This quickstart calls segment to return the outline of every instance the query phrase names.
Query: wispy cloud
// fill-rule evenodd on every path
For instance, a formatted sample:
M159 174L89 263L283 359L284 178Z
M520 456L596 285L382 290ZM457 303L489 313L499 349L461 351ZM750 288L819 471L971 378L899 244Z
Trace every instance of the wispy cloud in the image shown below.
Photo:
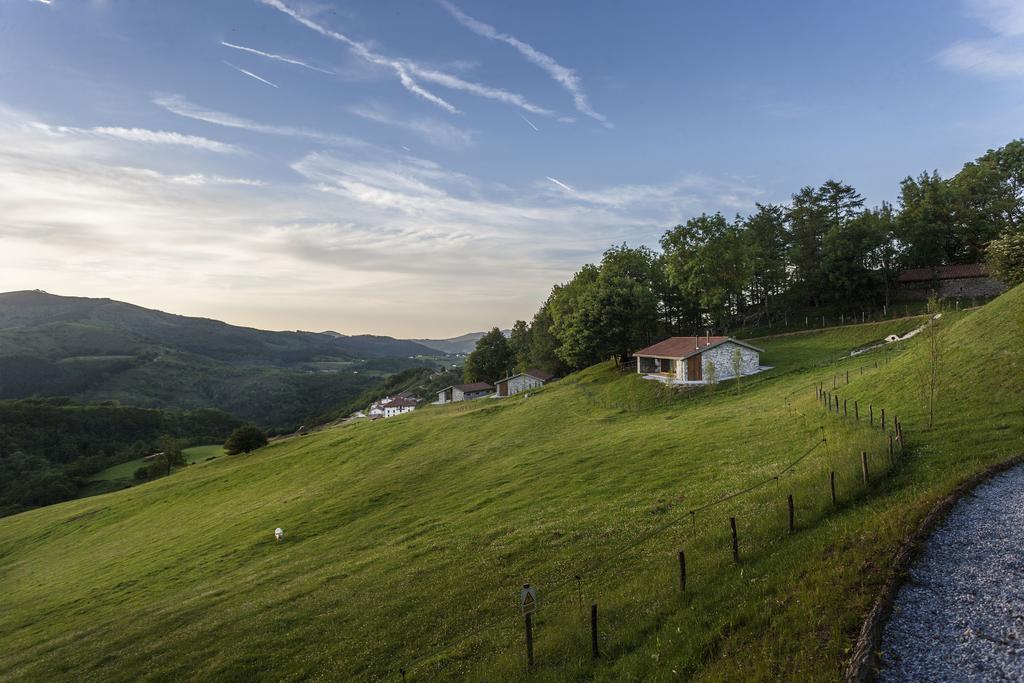
M555 59L513 36L500 32L489 24L470 17L448 0L438 0L439 4L443 7L461 24L478 35L493 40L503 42L513 47L529 61L548 73L550 77L561 85L573 98L576 109L582 113L596 120L606 127L614 127L607 118L593 109L574 70L559 64Z
M408 59L393 58L375 52L366 44L323 26L278 0L258 0L284 13L308 28L348 46L353 53L367 62L392 70L407 90L451 113L462 113L453 104L419 85L418 79L452 89L516 106L535 114L554 115L553 111L534 105L521 95L470 81Z
M220 126L282 136L303 138L334 146L363 146L365 142L348 136L332 134L306 128L265 124L227 113L204 109L179 95L161 95L153 98L154 103L176 115Z
M279 0L261 0L259 1L284 13L303 25L325 36L345 44L358 56L371 63L392 69L398 77L401 83L407 90L436 105L451 113L460 113L456 107L442 98L421 87L410 75L409 71L401 61L388 58L373 52L364 44L354 40L338 32L331 30L299 13Z
M265 84L278 89L279 86L249 71L239 67L225 60L224 59L223 63L233 69L241 73Z
M1024 76L1024 4L1018 0L967 0L967 14L986 25L995 35L987 39L958 41L941 51L936 57L939 63L950 70L990 77L1017 78Z
M226 41L221 41L221 45L237 50L264 57L273 60L302 67L314 71L326 74L332 74L333 72L312 65L306 62L296 59L277 54L266 52L253 48L231 43Z
M349 106L348 111L354 115L381 124L409 131L417 135L431 144L444 147L460 149L471 146L474 141L470 132L440 121L419 118L409 119L399 118L382 106L374 104L364 104Z
M111 138L132 142L155 144L187 146L192 148L221 153L237 153L241 151L237 146L198 136L180 134L175 132L159 131L137 128L115 127L98 127L86 128L63 126L55 126L39 122L32 122L33 127L51 134L67 134Z
M33 0L33 1L41 4L50 5L52 4L52 0Z

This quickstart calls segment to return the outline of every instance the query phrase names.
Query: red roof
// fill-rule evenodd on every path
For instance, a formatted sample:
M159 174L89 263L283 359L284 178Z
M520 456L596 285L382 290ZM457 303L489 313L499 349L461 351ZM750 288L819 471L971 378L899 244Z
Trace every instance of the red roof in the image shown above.
M545 382L550 380L555 376L551 374L540 370L535 368L528 368L523 374L530 376Z
M673 359L681 359L710 347L729 341L757 351L762 350L749 344L729 337L719 336L700 336L698 337L671 337L655 344L634 352L633 356L650 356Z
M401 398L396 398L390 402L385 405L386 408L393 408L414 407L416 406L416 402Z
M989 275L986 265L982 263L950 265L933 268L922 268L912 269L901 273L898 277L898 282L925 282L935 280L940 280L983 277L988 277Z

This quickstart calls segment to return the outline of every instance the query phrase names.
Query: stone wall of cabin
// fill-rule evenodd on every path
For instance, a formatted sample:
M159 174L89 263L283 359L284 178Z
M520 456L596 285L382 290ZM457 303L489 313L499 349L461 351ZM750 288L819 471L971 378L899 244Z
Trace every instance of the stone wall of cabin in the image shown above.
M528 375L520 375L513 378L508 381L508 395L511 396L529 390L537 388L543 385L543 381Z
M744 375L756 373L759 369L759 353L746 347L731 342L727 342L702 353L702 367L704 382L709 379L709 363L714 363L716 377L719 381L734 378L734 353L738 350L740 354L740 373Z

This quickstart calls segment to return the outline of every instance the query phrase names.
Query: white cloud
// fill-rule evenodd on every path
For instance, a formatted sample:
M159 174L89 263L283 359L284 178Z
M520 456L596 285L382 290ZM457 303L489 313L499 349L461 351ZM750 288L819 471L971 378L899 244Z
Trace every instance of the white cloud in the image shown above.
M723 208L721 201L753 201L757 188L695 176L665 185L625 185L567 191L541 178L536 186L509 187L446 168L434 162L370 147L342 147L305 154L291 164L298 181L269 183L164 159L160 170L149 167L152 154L127 159L119 138L102 135L54 135L46 124L27 126L23 122L37 117L0 108L0 286L0 291L31 288L87 296L109 296L163 309L278 329L337 329L414 336L450 334L531 316L553 284L568 278L584 261L596 259L610 243L653 243L666 227L699 211ZM238 119L199 110L207 118L238 127Z
M988 39L959 41L940 51L936 58L939 63L950 70L990 77L1017 78L1024 76L1024 3L1019 0L968 0L967 5L968 14L988 27L995 35Z
M419 118L411 119L399 118L383 107L373 104L365 104L350 106L347 111L362 118L386 125L409 131L434 145L456 149L466 148L472 145L474 141L470 132L440 121Z
M179 116L221 126L280 136L304 138L324 144L336 146L363 146L365 142L347 136L328 133L299 127L264 124L230 114L202 108L179 95L159 95L152 100L155 104Z
M55 126L33 121L32 126L51 134L88 136L112 138L133 142L154 144L188 146L197 149L222 153L236 153L242 151L237 146L198 136L180 134L175 132L159 131L137 128L115 127L98 127L86 128L63 126Z
M447 10L458 22L480 36L493 40L503 42L513 47L529 61L548 73L550 77L561 85L573 98L576 109L582 113L598 121L607 127L613 127L606 117L593 109L574 70L563 66L550 56L511 35L500 32L494 27L486 23L470 17L448 0L438 0L439 4Z
M251 78L277 89L279 86L249 71L239 67L225 60L224 59L223 63L233 69Z
M333 72L309 64L303 61L277 54L263 51L253 48L231 43L226 41L221 41L221 45L237 50L264 57L269 59L303 67L310 70L326 74L332 74Z
M533 104L520 95L496 88L469 81L411 60L388 57L375 52L365 43L354 40L345 35L325 27L278 0L258 0L284 13L308 28L348 46L352 52L362 59L372 64L388 68L394 72L407 90L451 113L461 113L453 104L420 86L413 77L451 89L466 92L481 97L498 101L518 107L535 114L554 115L554 112Z

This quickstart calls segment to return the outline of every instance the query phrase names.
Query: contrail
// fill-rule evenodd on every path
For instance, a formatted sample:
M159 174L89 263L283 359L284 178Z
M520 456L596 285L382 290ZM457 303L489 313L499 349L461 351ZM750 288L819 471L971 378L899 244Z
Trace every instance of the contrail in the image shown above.
M564 183L560 181L555 178L549 176L545 176L548 180L562 188L570 192L575 194L575 190L570 187Z
M300 60L295 59L272 53L262 51L257 49L235 44L225 41L221 41L221 45L234 49L258 55L270 59L280 61L286 63L303 67L307 69L327 74L333 74L334 72L314 66Z
M520 113L520 118L530 126L535 131L539 132L540 129L528 119Z
M251 72L236 66L229 62L225 60L223 63L243 74L266 84L275 88L278 88L279 86Z
M548 73L551 78L563 86L573 98L577 110L598 121L608 128L612 128L613 124L604 116L593 109L574 70L563 66L546 54L513 36L500 32L493 26L468 16L448 0L437 0L439 4L451 14L459 23L480 36L505 43L516 49L529 61Z

